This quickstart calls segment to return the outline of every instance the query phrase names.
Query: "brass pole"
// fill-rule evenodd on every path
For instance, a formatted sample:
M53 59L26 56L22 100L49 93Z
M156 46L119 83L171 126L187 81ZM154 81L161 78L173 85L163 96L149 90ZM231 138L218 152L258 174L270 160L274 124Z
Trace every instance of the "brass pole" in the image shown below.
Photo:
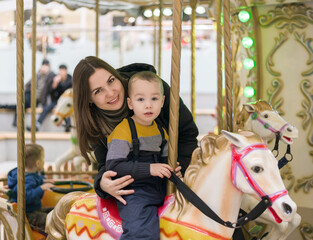
M96 0L96 33L95 31L96 37L95 35L96 40L95 38L96 43L96 47L95 52L96 50L95 54L97 58L99 55L99 0Z
M171 78L170 101L169 126L169 151L168 158L169 165L173 168L175 168L177 163L178 141L178 136L179 114L179 94L180 72L181 44L182 14L182 0L177 0L174 2L173 0L173 22L172 29L173 27L172 47L171 72ZM173 184L168 184L168 193L170 194L174 192L174 188Z
M231 49L231 39L230 18L230 1L228 0L224 0L223 3L223 20L224 36L224 50L225 72L225 77L226 109L226 121L227 125L226 127L228 131L233 131L233 123L232 118L233 110L232 105L233 107L232 92L232 83L231 62L231 58L232 54Z
M24 96L24 7L23 0L16 0L16 46L17 52L16 56L17 82L17 155L18 177L18 194L17 198L18 208L17 218L18 222L18 231L17 236L19 240L25 240L25 139L24 132L25 124L24 117L25 113L24 102L25 101Z
M222 35L221 14L221 0L217 0L216 4L217 10L216 24L217 40L216 38L217 44L217 118L218 134L220 134L222 129L223 129L223 107L224 105L222 91L223 87L222 64Z
M153 66L156 66L156 58L157 56L156 57L157 52L156 48L157 44L156 46L157 40L157 24L155 18L153 17L154 26L153 35Z
M192 9L191 24L191 111L193 118L194 122L196 120L195 107L195 64L195 43L196 37L195 30L196 8L197 4L197 0L190 0L190 4Z
M36 87L37 83L36 74L36 36L37 18L36 20L37 12L37 0L33 0L32 17L32 70L31 91L31 141L32 143L36 143Z
M158 51L158 75L161 76L161 68L162 60L161 62L162 52L162 19L163 13L162 13L163 11L162 6L163 0L160 0L159 9L160 9L159 22L159 33L158 40L159 38L158 44L158 48L159 46Z

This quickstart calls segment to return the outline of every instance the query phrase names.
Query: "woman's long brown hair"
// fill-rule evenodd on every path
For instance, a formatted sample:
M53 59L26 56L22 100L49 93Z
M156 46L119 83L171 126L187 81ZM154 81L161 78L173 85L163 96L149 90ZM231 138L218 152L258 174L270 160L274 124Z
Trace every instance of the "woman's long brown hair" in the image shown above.
M93 56L89 56L79 62L75 68L73 75L73 95L74 111L76 123L78 142L82 155L90 165L91 160L88 154L93 150L92 145L98 144L102 142L104 145L104 140L121 120L129 115L129 110L126 102L127 86L128 79L124 79L118 72L117 70L99 58ZM89 86L89 77L94 74L96 69L105 69L119 80L120 80L125 90L124 104L118 111L107 111L100 109L94 104L90 103L91 93Z

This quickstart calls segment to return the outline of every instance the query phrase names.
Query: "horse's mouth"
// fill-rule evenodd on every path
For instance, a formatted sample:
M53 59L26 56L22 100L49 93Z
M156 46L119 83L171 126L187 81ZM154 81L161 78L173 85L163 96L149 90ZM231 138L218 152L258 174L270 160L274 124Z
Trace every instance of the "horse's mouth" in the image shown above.
M281 137L283 141L287 144L292 144L293 143L293 139L285 136L283 136Z

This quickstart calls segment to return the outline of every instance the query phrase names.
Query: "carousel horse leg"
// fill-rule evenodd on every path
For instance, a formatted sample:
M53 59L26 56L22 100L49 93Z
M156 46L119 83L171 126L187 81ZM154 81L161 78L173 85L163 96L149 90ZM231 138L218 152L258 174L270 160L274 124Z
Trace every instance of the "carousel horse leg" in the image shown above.
M85 160L82 156L77 156L75 157L74 157L73 161L75 169L75 170L79 171L82 170L82 163L86 161Z
M72 148L68 150L61 155L55 160L56 170L56 171L60 171L60 169L62 165L63 164L68 161L73 159L76 155L73 151Z

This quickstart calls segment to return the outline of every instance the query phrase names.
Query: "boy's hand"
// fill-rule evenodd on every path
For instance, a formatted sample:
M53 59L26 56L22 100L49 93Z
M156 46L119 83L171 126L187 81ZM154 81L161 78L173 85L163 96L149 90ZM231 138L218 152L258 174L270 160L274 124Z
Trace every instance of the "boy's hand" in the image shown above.
M45 183L40 186L43 191L51 191L51 188L54 187L55 187L55 185L51 183Z
M161 178L165 177L170 178L171 174L171 170L172 172L173 170L168 164L154 163L155 164L150 164L150 172L151 176L157 176Z
M177 166L174 171L177 177L180 177L178 178L182 179L182 175L181 170L182 167L181 167L179 162L177 162Z
M53 179L44 179L43 182L46 183L50 183L54 184L55 182L55 180Z

